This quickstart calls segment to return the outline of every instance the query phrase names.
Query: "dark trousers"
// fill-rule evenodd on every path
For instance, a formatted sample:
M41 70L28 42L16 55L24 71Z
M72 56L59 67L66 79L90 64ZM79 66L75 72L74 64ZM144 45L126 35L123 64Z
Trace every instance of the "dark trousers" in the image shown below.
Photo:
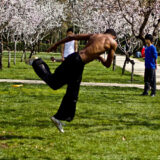
M151 86L151 90L152 94L156 94L156 70L154 69L145 69L145 73L144 80L145 84L144 91L145 93L149 93L148 92Z
M84 67L84 64L79 55L79 53L73 53L65 59L65 61L57 68L53 74L51 73L49 68L45 62L41 59L38 59L34 61L32 66L39 77L47 83L52 89L56 90L60 88L64 85L66 84L68 85L66 93L63 99L59 109L57 113L53 116L56 118L60 120L70 121L73 120L75 114L76 108L76 104L78 99L78 95Z

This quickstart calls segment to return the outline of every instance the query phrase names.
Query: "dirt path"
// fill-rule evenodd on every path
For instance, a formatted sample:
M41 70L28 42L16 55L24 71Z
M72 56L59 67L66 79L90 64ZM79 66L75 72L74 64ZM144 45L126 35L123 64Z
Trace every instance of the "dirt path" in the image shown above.
M134 74L137 75L144 76L144 72L145 68L144 66L144 62L140 61L139 60L135 58L130 58L135 61L135 63ZM125 59L125 56L117 55L116 56L116 65L122 68L123 68L124 63ZM159 65L156 73L156 77L157 83L160 83L160 67ZM132 67L131 64L127 64L126 66L126 70L130 72L131 72L132 69L130 68Z
M126 87L133 88L131 87L143 89L144 85L136 84L127 84L111 83L102 83L86 82L82 82L81 85L84 86L94 86L109 87L113 87L111 86L116 87ZM40 80L21 80L5 79L0 79L0 83L13 83L28 84L44 84L46 83ZM160 90L160 85L159 86L158 84L157 89Z

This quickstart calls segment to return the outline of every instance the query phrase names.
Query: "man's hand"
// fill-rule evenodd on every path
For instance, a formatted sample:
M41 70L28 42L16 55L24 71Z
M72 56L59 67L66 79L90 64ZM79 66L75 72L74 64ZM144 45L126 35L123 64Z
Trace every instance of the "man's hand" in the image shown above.
M105 67L109 68L106 63L108 61L104 59L104 58L100 56L97 58Z
M114 56L114 50L111 50L108 55L107 59L104 59L104 58L100 56L97 58L105 67L109 68L111 66Z
M103 60L104 62L103 57L99 56L97 59L98 61L103 62Z
M51 61L55 62L56 61L54 57L51 57Z

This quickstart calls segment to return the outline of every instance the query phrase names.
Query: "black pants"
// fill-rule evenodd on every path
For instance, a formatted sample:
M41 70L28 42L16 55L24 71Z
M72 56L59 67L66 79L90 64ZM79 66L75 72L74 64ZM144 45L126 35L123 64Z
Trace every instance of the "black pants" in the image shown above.
M156 94L156 73L155 69L145 69L145 74L144 79L145 85L144 90L145 94L146 92L147 94L151 86L151 90L152 94Z
M75 114L76 108L76 104L78 99L78 95L84 67L84 64L79 55L79 53L73 53L65 59L65 61L57 68L53 74L51 73L49 68L45 62L41 59L38 59L34 61L32 66L39 77L47 83L52 89L56 90L60 88L64 85L66 84L68 85L66 93L63 99L59 109L57 113L53 116L56 118L60 120L70 121L73 120Z

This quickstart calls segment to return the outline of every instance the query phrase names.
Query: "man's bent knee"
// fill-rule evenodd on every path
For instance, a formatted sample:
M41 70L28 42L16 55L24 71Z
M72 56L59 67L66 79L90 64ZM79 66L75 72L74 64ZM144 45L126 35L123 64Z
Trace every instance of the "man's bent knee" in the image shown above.
M58 85L53 81L52 81L48 80L50 81L46 80L44 81L54 90L58 90L58 89L62 87Z

